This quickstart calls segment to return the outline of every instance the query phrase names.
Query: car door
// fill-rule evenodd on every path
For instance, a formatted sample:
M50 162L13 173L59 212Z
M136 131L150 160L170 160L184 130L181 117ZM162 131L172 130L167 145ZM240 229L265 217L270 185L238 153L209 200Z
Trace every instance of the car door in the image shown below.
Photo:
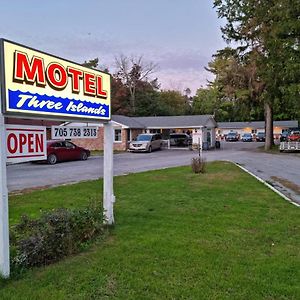
M156 149L156 143L155 136L154 134L151 138L150 144L153 151L154 150Z
M60 141L53 144L53 145L50 152L56 155L58 160L60 161L64 161L66 157L67 153L66 152L66 147L64 141Z
M161 138L160 134L156 134L155 137L155 149L160 149L161 145Z
M65 160L75 160L80 158L80 152L78 148L72 143L67 141L65 141L65 150L66 156Z

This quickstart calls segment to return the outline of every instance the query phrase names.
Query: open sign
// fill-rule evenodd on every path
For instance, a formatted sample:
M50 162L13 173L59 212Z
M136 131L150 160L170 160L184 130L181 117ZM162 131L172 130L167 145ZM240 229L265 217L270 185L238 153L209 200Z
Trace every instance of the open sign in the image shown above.
M47 159L46 133L46 127L34 126L8 125L6 125L6 142L7 162L13 163L17 163L21 162L41 160Z

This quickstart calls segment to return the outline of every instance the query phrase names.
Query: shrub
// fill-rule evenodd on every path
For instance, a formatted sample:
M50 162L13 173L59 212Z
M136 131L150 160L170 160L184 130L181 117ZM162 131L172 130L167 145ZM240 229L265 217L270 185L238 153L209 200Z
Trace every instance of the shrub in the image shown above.
M13 252L12 264L18 267L29 267L45 265L55 262L67 256L78 252L87 242L104 233L102 208L92 205L87 208L75 210L61 209L57 209L50 212L46 212L37 220L33 220L26 216L23 216L20 223L13 227L11 231L11 244L13 248Z
M191 164L193 172L196 173L205 173L206 169L206 160L204 158L200 157L194 157L196 158L192 158Z

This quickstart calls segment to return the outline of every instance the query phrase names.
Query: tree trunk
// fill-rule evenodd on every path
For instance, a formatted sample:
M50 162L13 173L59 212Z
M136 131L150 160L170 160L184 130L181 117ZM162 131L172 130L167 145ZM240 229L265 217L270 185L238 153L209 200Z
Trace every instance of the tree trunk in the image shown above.
M272 107L270 103L266 101L264 105L265 113L265 150L270 150L272 146L273 144L274 146L273 129L273 112Z
M135 115L136 108L135 101L135 95L134 91L130 91L130 105L132 114Z

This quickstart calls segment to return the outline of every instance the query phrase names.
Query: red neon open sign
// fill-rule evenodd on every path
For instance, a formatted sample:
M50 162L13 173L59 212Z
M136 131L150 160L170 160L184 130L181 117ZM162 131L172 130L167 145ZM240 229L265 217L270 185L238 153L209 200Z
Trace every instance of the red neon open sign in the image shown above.
M30 161L43 160L47 158L46 139L46 128L44 127L23 126L17 125L6 125L6 129L7 161L13 163Z

